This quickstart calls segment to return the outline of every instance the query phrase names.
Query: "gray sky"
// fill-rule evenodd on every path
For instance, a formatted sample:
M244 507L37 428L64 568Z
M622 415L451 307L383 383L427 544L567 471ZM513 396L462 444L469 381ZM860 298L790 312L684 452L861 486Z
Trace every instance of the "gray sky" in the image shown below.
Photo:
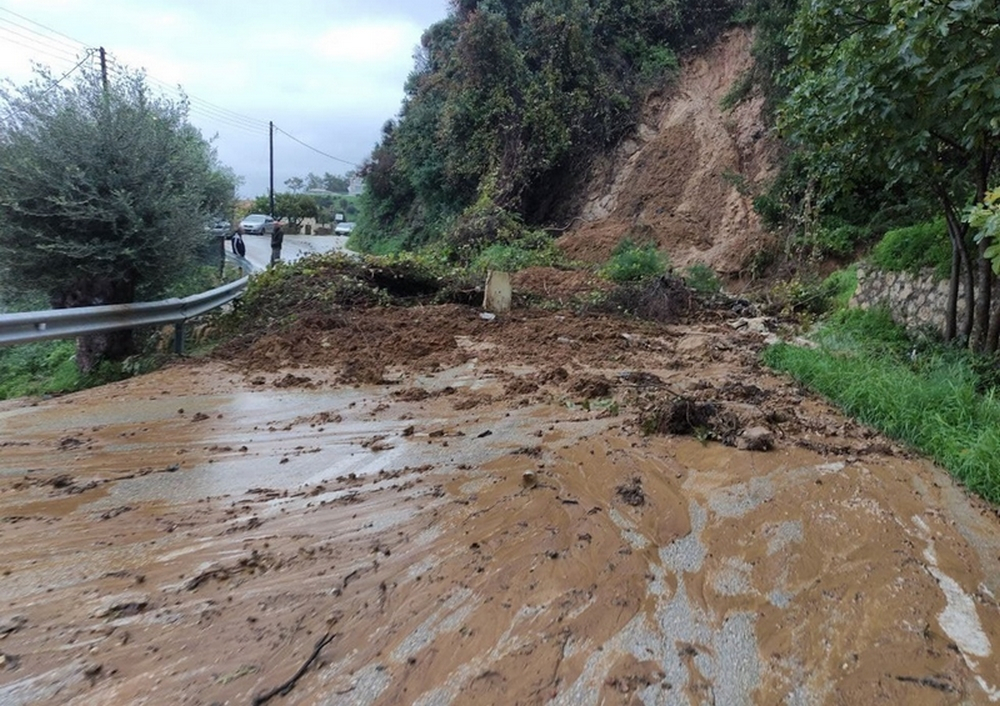
M413 55L424 29L447 16L448 0L277 0L0 0L0 76L21 84L29 78L31 61L47 65L59 77L84 57L87 48L105 47L114 64L146 69L151 85L174 98L179 84L192 99L190 119L217 148L220 159L244 179L241 196L266 194L268 186L268 120L301 142L349 163L333 160L299 144L281 132L275 133L275 189L283 192L285 179L313 172L343 174L365 158L378 140L383 123L399 113L405 79L413 67Z

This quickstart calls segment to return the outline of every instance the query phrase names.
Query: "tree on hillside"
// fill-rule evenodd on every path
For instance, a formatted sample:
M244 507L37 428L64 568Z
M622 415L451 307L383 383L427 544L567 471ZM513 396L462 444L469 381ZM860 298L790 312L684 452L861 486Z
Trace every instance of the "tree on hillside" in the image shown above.
M277 193L274 200L275 206L274 217L286 221L293 227L299 226L304 218L314 218L318 216L319 209L315 198L308 194ZM270 207L270 200L268 196L257 196L253 204L253 211L259 213L267 213Z
M284 181L287 188L294 193L302 191L305 186L305 183L303 179L298 177L292 177Z
M322 187L329 191L336 193L347 193L349 184L349 180L348 176L340 176L325 172L322 178Z
M538 224L566 218L576 187L584 180L592 160L623 138L634 127L639 105L646 92L665 83L678 64L677 54L712 38L744 0L643 0L452 0L449 16L423 33L399 119L388 125L361 173L367 179L357 243L374 245L379 237L410 248L460 231L471 233L470 224L496 222L483 214L505 211L517 221ZM476 237L489 240L489 232Z
M45 69L39 69L32 83L0 90L4 108L0 141L0 267L7 284L23 291L44 292L56 308L134 302L137 297L154 298L195 262L206 238L202 228L210 216L230 210L237 178L218 163L214 150L187 121L187 103L169 101L151 93L142 74L125 72L113 75L105 89L98 73L82 68L71 83L57 83ZM134 352L131 331L80 338L76 362L83 371L91 370L102 358L119 359Z
M1000 140L1000 5L983 0L868 2L864 0L813 0L802 4L791 32L792 61L785 78L791 92L782 107L780 125L792 141L804 148L812 175L825 193L844 192L876 175L936 199L946 218L953 256L946 333L949 339L962 335L976 351L995 351L1000 337L1000 306L991 299L995 276L985 255L985 241L972 253L961 213L968 205L982 201L994 171ZM956 313L960 283L964 284L967 313L959 331Z

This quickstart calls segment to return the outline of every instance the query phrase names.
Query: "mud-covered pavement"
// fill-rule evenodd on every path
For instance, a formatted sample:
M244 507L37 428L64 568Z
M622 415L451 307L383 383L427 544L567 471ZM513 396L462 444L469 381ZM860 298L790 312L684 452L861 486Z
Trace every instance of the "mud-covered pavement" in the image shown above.
M994 510L967 495L944 474L755 364L763 336L733 319L695 325L659 326L540 310L486 322L460 306L377 313L335 330L258 342L230 361L186 362L132 381L45 401L19 400L0 405L0 704L248 704L258 702L293 704L974 704L1000 702L1000 523Z

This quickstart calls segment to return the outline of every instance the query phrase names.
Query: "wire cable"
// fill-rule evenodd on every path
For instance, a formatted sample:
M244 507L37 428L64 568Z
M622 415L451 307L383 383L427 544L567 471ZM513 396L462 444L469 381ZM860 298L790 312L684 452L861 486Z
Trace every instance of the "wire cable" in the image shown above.
M304 142L275 125L274 130L281 133L301 145L317 153L335 161L357 167L361 166L356 163L331 155L316 148Z
M84 43L76 39L51 28L16 12L0 7L0 11L8 14L30 23L60 37L62 37L70 41L72 45L57 39L51 38L51 41L59 42L77 51L81 47L87 47ZM29 30L40 36L46 36L39 33L29 29ZM0 17L0 21L7 21L16 24L8 20L3 20Z
M69 63L77 61L79 56L79 52L73 55L63 55L54 53L36 44L28 43L9 37L1 37L0 44L8 44L22 47L37 55L43 55L60 62ZM4 31L1 26L0 31ZM32 41L29 38L28 42Z
M47 88L43 91L43 95L57 86L71 74L81 67L86 62L91 59L94 50L87 50L87 54L72 68L63 74L60 78L56 80Z
M69 57L74 57L79 56L79 51L85 47L81 46L71 50L59 45L55 45L41 42L33 35L19 31L15 28L9 27L2 24L3 20L0 17L0 32L10 36L4 41L14 41L10 38L15 38L24 42L28 42L30 47L54 56Z

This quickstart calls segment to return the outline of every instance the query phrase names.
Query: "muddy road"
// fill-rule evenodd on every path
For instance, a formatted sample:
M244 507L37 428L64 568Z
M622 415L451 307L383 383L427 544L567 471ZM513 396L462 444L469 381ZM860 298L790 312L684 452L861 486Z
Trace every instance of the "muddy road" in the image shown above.
M0 704L986 704L1000 701L1000 522L994 509L966 495L944 472L855 423L754 362L765 337L735 317L702 324L660 326L541 310L486 322L460 306L374 313L335 333L261 341L228 361L184 361L151 375L60 398L0 403Z

